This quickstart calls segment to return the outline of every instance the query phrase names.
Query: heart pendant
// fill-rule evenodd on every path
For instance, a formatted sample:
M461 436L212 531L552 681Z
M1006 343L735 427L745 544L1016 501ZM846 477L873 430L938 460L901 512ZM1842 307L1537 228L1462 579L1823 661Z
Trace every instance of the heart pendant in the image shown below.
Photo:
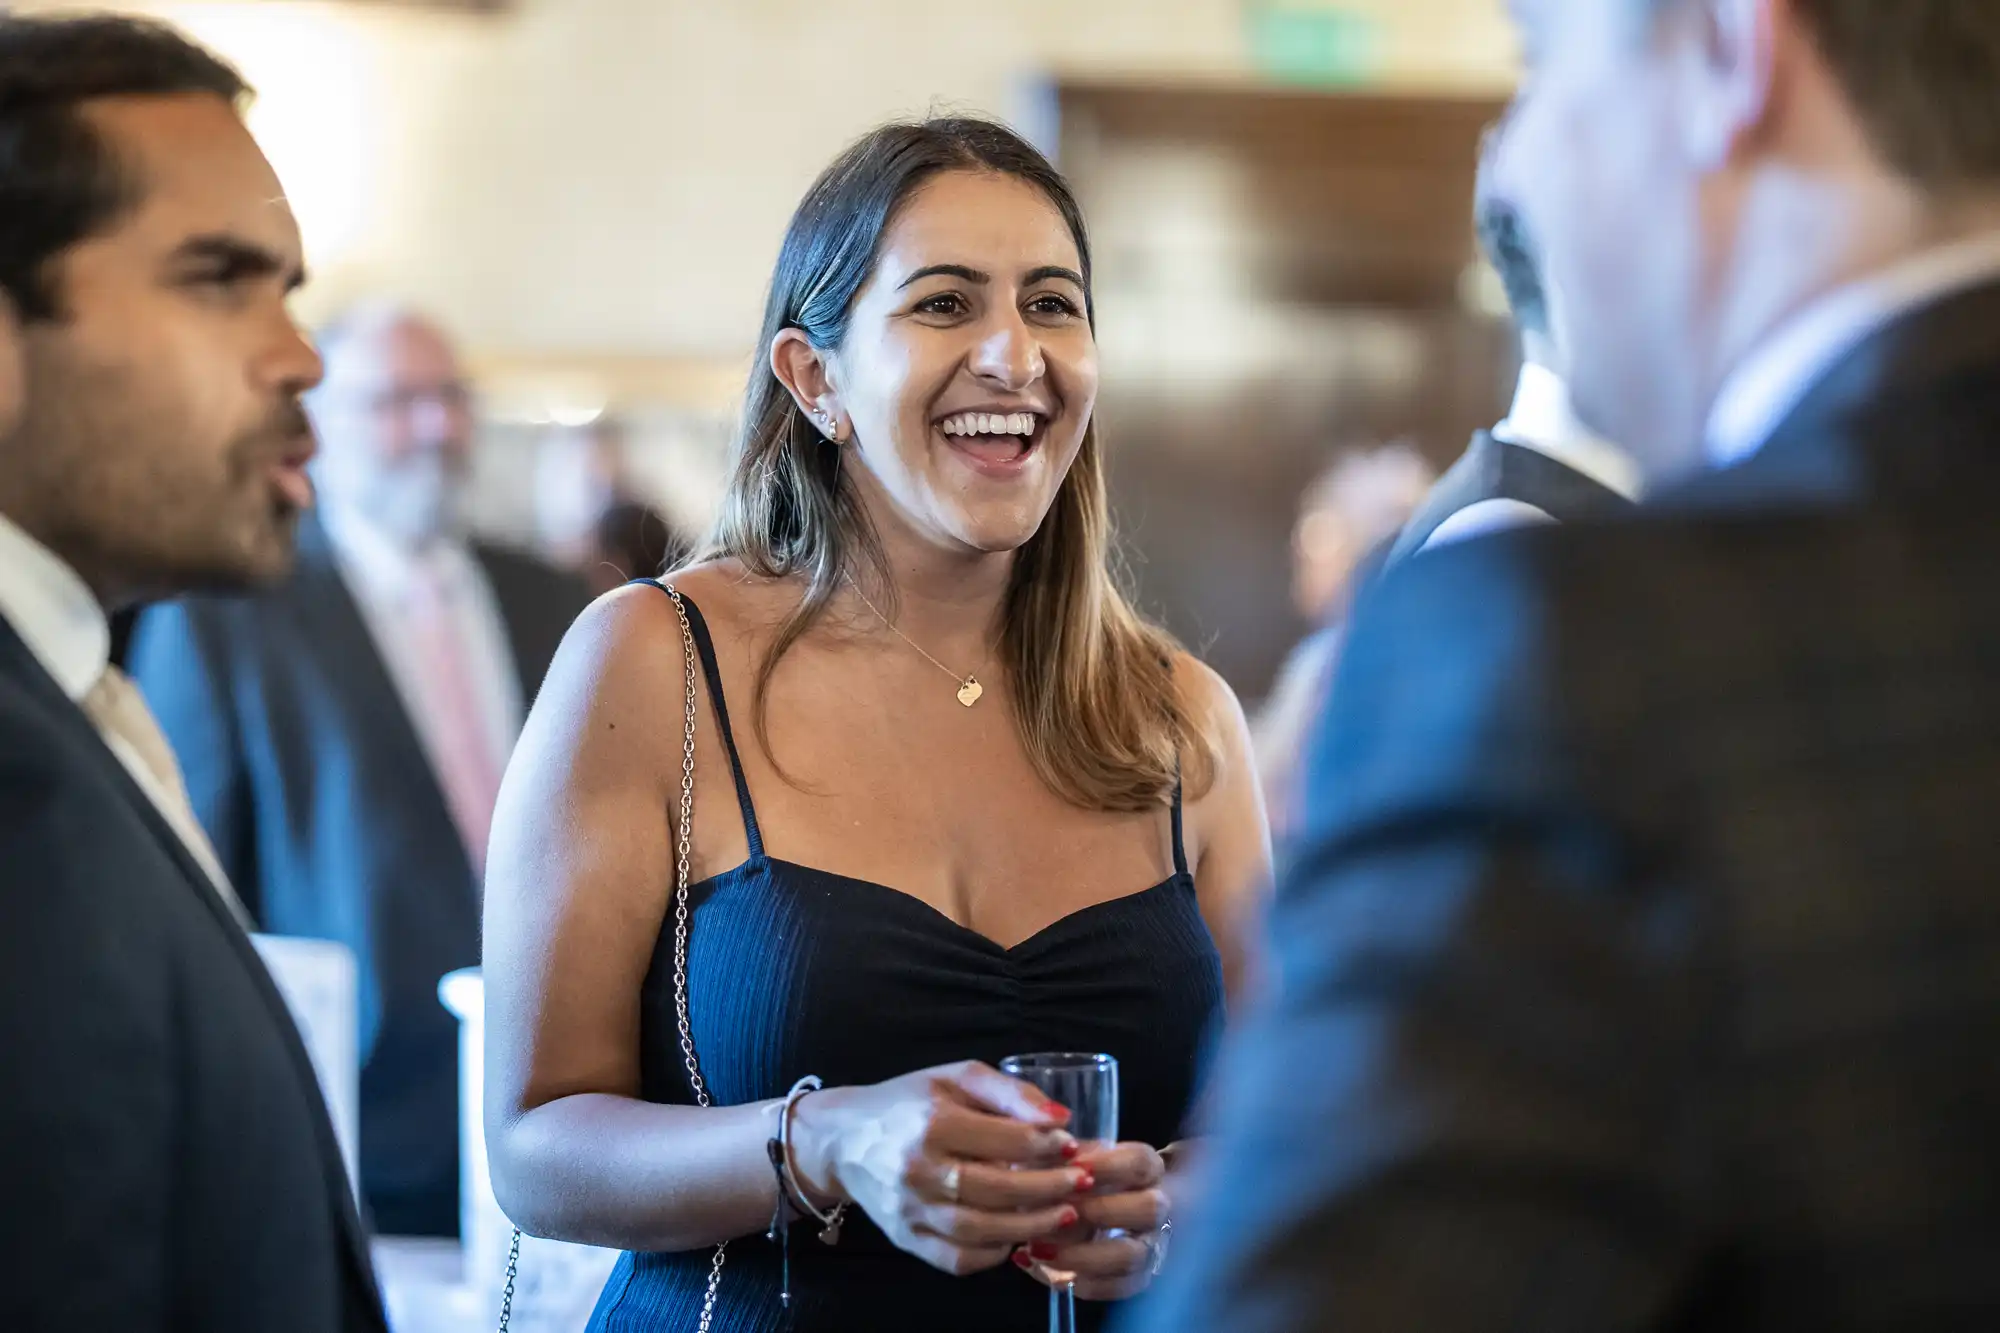
M975 678L968 677L957 693L958 700L964 707L969 708L973 707L983 695L983 688Z

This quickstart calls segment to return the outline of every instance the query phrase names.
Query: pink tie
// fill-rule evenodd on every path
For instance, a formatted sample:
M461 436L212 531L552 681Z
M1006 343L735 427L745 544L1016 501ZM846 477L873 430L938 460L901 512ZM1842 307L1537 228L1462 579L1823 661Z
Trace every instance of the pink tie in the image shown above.
M482 715L478 680L462 633L463 620L454 591L433 560L419 559L413 567L407 627L424 667L424 693L430 705L427 718L415 719L419 733L428 741L442 792L467 849L476 875L482 873L502 772Z

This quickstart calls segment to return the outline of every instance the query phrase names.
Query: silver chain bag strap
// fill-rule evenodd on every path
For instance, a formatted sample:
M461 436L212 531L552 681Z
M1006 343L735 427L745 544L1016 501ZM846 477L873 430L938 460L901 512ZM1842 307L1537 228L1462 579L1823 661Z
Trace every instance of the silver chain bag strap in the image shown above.
M690 1024L688 994L689 895L697 709L697 650L686 605L674 585L660 584L676 606L684 649L685 673L684 747L677 831L676 861L674 983L678 1035L688 1080L698 1107L710 1108L711 1099L698 1065ZM509 1333L523 1235L518 1227L512 1233L497 1333ZM710 1333L726 1256L726 1243L715 1248L697 1333Z

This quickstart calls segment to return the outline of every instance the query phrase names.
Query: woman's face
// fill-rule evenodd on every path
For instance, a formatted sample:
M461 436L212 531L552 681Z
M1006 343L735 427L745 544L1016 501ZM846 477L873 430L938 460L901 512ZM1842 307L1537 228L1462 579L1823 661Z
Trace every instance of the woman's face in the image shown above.
M911 196L886 234L875 271L852 305L848 334L827 365L831 411L850 425L855 456L873 482L870 509L888 507L916 536L952 550L994 553L1018 549L1042 523L1080 447L1097 398L1098 366L1076 243L1057 208L1033 185L995 173L953 172L939 176Z

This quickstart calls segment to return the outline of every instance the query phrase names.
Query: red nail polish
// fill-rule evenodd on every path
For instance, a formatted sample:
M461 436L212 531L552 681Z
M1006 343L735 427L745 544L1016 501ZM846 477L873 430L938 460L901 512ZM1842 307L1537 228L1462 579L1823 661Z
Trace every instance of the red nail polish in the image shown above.
M1096 1188L1096 1182L1094 1176L1088 1170L1077 1172L1076 1192L1080 1194L1088 1194Z
M1060 1253L1059 1247L1051 1243L1042 1242L1031 1245L1029 1252L1036 1260L1047 1261L1054 1260Z
M1067 1161L1073 1161L1082 1153L1082 1146L1073 1140L1064 1144L1061 1150L1062 1157Z
M1080 1216L1075 1208L1066 1208L1058 1219L1058 1228L1067 1228L1076 1224ZM1049 1257L1038 1254L1037 1257Z
M1026 1251L1017 1250L1012 1254L1012 1259L1015 1265L1024 1270L1031 1268L1033 1262Z

